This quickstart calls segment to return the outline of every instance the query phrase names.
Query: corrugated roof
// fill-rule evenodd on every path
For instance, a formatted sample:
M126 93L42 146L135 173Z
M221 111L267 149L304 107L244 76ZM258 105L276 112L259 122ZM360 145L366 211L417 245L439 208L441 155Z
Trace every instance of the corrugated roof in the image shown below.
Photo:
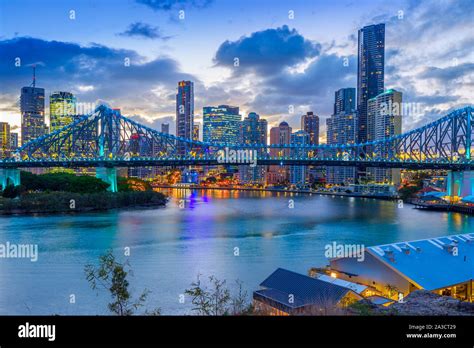
M435 238L396 243L368 247L366 250L376 258L416 284L427 290L434 290L465 282L474 278L474 233L446 236ZM457 257L453 251L453 247L457 247Z
M350 289L294 272L279 268L267 278L259 285L267 289L256 291L255 293L264 296L293 308L297 305L298 307L310 304L325 306L338 303L347 293ZM293 306L289 302L290 295L293 295L294 301Z
M368 286L352 282L337 278L331 277L327 275L323 274L317 274L316 277L317 279L341 286L349 289L352 290L357 293L360 294L365 290L366 290Z

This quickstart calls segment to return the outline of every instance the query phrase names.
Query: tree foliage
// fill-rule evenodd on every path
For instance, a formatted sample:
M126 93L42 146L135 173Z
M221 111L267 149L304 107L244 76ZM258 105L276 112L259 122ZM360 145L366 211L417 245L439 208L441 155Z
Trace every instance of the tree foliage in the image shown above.
M129 282L127 278L131 271L130 265L127 260L125 263L119 263L110 249L107 253L99 257L99 266L87 265L85 267L86 278L93 290L97 290L101 288L109 292L112 300L108 305L109 310L114 314L121 316L127 316L135 314L138 309L144 306L149 292L146 288L137 299L133 299L129 287ZM161 311L157 308L150 312L144 312L147 314L159 315Z
M22 185L28 191L62 191L78 193L88 193L105 192L109 186L109 184L95 177L85 175L83 176L79 176L74 174L63 172L50 173L37 175L24 171L20 171L20 178Z

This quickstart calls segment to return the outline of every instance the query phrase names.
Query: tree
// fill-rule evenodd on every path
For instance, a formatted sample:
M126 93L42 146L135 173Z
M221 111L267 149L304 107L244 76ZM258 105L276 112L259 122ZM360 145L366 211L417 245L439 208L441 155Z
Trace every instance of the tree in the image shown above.
M97 268L93 265L85 265L86 278L90 284L91 288L94 290L101 288L106 290L110 293L112 300L108 305L109 310L116 315L124 316L133 315L139 307L143 307L150 292L146 288L136 300L133 300L129 289L129 284L127 277L131 272L130 266L128 262L122 263L117 262L111 249L107 253L99 257L99 267ZM159 315L161 311L157 308L151 312L145 312L145 314Z
M227 314L229 309L230 293L228 289L225 286L226 280L222 281L213 276L208 277L213 288L209 289L201 284L200 274L197 275L197 280L192 283L190 289L185 290L185 294L186 294L192 297L192 302L195 307L192 310L197 312L200 315L214 315L214 316Z
M247 302L247 293L248 292L243 289L243 282L238 279L236 280L237 288L237 292L234 297L233 296L231 301L232 307L232 314L235 315L239 315L246 314L252 312L252 310L251 306Z
M15 198L19 196L21 194L22 188L21 186L15 186L12 184L10 184L6 186L7 187L3 190L2 195L3 197L8 198Z

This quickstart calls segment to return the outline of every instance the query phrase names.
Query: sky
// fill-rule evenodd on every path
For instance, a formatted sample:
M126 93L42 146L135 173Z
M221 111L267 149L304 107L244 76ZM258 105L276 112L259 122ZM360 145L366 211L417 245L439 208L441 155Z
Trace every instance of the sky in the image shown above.
M357 31L364 26L377 23L386 23L385 88L393 88L403 92L403 101L416 112L407 112L403 119L403 131L413 129L439 118L452 110L472 103L474 92L474 1L470 0L395 0L389 1L367 0L133 0L0 0L0 121L6 121L17 127L20 123L19 102L20 88L31 84L32 64L37 64L37 86L45 88L47 96L55 91L69 91L75 94L79 102L91 103L104 102L138 121L158 129L162 122L169 122L174 132L176 87L179 80L192 80L195 85L195 119L200 122L203 106L226 104L239 106L243 117L252 111L267 119L272 127L285 119L294 129L300 128L300 116L310 110L321 117L323 139L325 119L332 114L335 90L357 85Z

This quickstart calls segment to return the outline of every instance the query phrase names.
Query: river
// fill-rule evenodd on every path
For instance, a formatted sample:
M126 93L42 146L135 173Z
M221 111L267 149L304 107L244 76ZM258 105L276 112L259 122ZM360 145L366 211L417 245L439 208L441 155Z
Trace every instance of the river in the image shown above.
M279 266L305 274L311 266L325 266L324 246L333 242L372 245L474 231L474 218L455 213L420 211L409 205L399 206L397 202L371 199L267 192L204 190L163 190L171 197L166 208L135 210L122 210L86 214L0 217L0 243L37 244L39 252L37 262L26 259L0 258L0 314L64 315L83 314L107 314L108 293L92 291L85 278L84 265L92 263L97 264L98 256L110 249L124 261L126 248L130 248L129 261L134 273L130 281L134 296L145 288L151 290L146 308L160 307L163 314L190 314L191 305L187 297L183 304L180 297L199 273L204 278L212 275L225 280L232 289L236 279L242 280L250 299L252 290L258 289L258 284Z

